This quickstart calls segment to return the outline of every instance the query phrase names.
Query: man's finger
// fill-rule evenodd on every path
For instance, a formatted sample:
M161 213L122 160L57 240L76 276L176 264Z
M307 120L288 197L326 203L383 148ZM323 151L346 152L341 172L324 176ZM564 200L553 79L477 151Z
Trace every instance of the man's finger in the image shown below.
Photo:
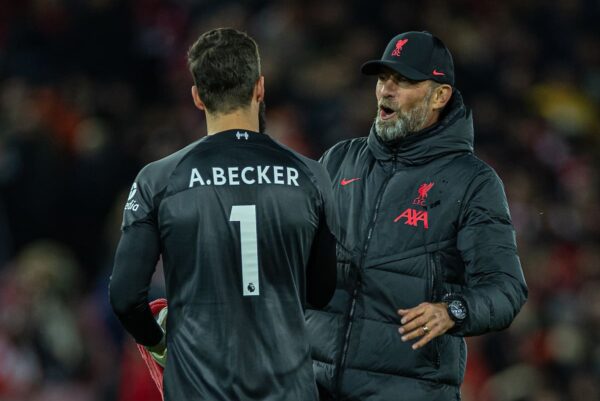
M401 326L399 330L400 334L406 334L411 332L416 329L420 328L424 325L429 321L427 314L424 314L420 316L405 324Z
M419 327L411 331L405 333L400 339L404 342L408 341L413 340L426 334L423 329L421 325Z
M423 314L425 310L425 308L421 305L417 306L417 307L407 310L399 310L398 313L402 316L401 323L404 324ZM399 312L404 311L404 313Z
M413 350L419 349L428 343L433 339L441 334L441 330L439 326L435 326L431 328L430 327L431 331L417 342L411 346Z
M419 340L419 341L412 345L412 349L415 350L416 350L422 347L428 343L437 336L432 333L431 331L429 334Z
M399 331L404 329L402 327L398 330L400 334L404 334L402 337L402 341L409 341L427 334L427 333L423 327L427 324L427 320L424 318L415 319L411 324L416 322L415 327L409 330Z
M399 309L398 308L397 313L402 316L409 312L422 307L429 305L429 303L425 302L424 302L412 308L404 309Z

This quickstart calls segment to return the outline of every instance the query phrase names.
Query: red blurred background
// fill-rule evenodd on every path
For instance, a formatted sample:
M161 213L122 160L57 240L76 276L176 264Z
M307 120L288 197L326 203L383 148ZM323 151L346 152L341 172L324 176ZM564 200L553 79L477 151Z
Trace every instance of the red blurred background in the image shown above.
M518 235L519 250L530 289L530 299L510 330L469 339L468 377L463 387L464 401L559 401L600 400L600 107L600 35L597 27L600 5L596 0L524 0L390 1L370 2L331 0L246 1L140 0L4 0L0 5L0 302L0 400L86 400L152 401L158 396L130 338L124 335L107 302L107 286L126 193L137 171L145 164L162 157L205 134L204 118L192 105L184 53L201 32L225 25L246 31L259 42L266 81L267 132L276 139L313 158L341 139L366 135L376 112L373 78L361 76L359 68L364 60L379 57L390 37L407 30L428 30L441 38L454 53L457 85L475 114L476 154L494 167L504 181ZM159 269L151 296L164 293Z

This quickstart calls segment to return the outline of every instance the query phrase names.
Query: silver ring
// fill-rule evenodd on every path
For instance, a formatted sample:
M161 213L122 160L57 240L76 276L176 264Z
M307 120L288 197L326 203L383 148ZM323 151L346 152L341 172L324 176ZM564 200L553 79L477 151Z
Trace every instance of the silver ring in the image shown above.
M430 332L430 329L426 324L422 326L422 327L424 334L426 334Z

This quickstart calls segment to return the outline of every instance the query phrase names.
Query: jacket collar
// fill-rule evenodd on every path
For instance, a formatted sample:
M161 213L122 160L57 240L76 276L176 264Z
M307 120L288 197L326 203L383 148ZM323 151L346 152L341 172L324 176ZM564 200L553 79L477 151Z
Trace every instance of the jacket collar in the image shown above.
M372 127L367 142L370 150L376 159L383 161L388 161L394 158L403 165L419 165L451 153L464 152L473 152L474 131L471 111L463 104L462 94L455 88L453 95L441 120L432 126L424 130L392 143L382 141L376 132L374 124Z

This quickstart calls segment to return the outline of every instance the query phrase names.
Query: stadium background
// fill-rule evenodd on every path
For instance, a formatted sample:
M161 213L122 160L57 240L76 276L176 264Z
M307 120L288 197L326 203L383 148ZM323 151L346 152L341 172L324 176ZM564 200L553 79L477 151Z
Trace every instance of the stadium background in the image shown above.
M497 169L506 186L530 294L529 301L509 331L470 339L468 374L463 390L465 401L561 401L600 400L600 254L599 161L600 43L597 24L600 4L597 0L421 1L247 1L242 4L226 1L158 0L2 0L0 10L0 400L107 400L130 401L157 399L156 393L128 337L124 336L107 303L107 285L124 202L134 176L141 166L176 150L205 133L203 116L193 108L189 92L191 81L185 66L185 50L201 32L224 25L247 31L259 42L263 60L269 135L314 158L341 139L366 135L376 111L373 79L361 76L358 67L367 59L378 57L389 39L399 31L427 29L443 39L454 54L458 87L475 114L477 155ZM153 294L161 294L161 279L157 279Z

